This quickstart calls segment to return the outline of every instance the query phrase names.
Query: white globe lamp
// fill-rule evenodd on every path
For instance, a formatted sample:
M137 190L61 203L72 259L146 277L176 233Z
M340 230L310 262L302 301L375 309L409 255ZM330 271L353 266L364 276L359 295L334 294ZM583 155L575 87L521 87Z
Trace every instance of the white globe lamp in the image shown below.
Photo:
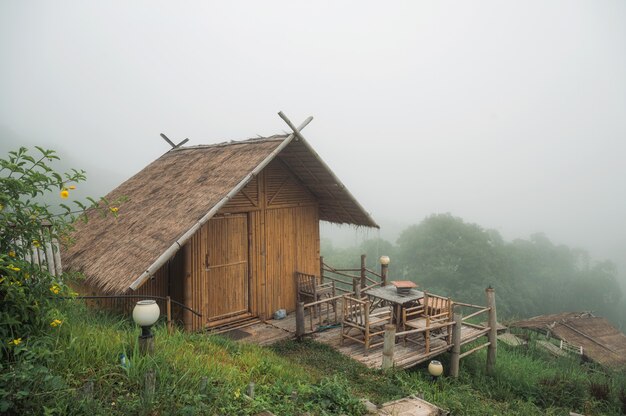
M150 330L152 325L157 321L160 315L160 309L155 300L142 300L137 302L133 310L132 316L134 321L137 325L141 326L142 330L141 334L139 337L140 350L143 352L150 352L153 348L153 335Z

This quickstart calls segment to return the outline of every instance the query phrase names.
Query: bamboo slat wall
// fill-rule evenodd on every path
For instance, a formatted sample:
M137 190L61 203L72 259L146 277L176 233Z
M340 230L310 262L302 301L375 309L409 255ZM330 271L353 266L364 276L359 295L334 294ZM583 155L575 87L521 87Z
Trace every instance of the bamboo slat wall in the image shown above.
M216 325L231 317L255 315L268 319L277 309L295 310L295 299L294 272L319 273L319 209L314 197L290 172L281 160L275 160L250 183L195 235L185 247L186 254L185 304L203 313L202 320L187 315L186 324L189 329L196 330L206 326ZM220 268L211 263L212 272L207 274L206 268L207 259L219 259Z

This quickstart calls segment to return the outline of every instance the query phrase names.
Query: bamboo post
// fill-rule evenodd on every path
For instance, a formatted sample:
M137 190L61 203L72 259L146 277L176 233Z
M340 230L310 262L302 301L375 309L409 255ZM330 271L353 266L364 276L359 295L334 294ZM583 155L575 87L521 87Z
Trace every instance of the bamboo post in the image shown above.
M154 351L154 337L152 336L146 337L140 336L139 339L139 349L141 354L144 355L151 355Z
M254 382L250 382L247 387L246 392L247 396L254 400L255 397L255 384Z
M79 392L80 400L91 400L93 399L94 387L94 381L92 380L87 380L89 381L85 382L78 392Z
M150 369L144 374L144 384L143 399L146 404L151 404L155 393L156 385L156 376L154 370Z
M298 341L302 340L305 332L305 327L304 306L304 302L297 302L296 313L296 337Z
M55 276L61 276L62 272L62 265L61 260L60 247L59 243L57 239L53 239L54 255L54 260L56 272Z
M366 255L362 253L361 257L361 261L360 280L360 286L361 288L365 288L367 284L366 283Z
M388 268L388 264L381 264L381 284L383 287L387 285Z
M199 386L199 393L203 395L207 393L208 378L207 376L203 376L200 381Z
M450 376L457 378L459 373L460 360L461 342L462 320L462 313L460 305L453 305L453 315L454 325L452 329L452 340L453 346L451 355L450 372Z
M394 354L395 340L396 326L393 324L386 324L384 328L384 336L382 364L382 369L385 370L393 367L394 359L393 361Z
M320 284L323 284L324 282L324 257L322 256L320 256L320 265L319 263L320 271Z
M171 311L171 297L168 295L166 298L166 302L167 322L168 333L170 336L173 332L173 325Z
M486 366L487 374L492 375L495 373L496 358L497 352L497 317L496 312L495 291L491 286L486 289L487 303L489 310L488 320L489 330L488 334L489 346L487 352L487 362Z
M192 273L192 261L191 250L189 246L185 246L182 248L184 251L184 268L183 295L185 306L196 309L196 306L193 302L193 289L192 284L193 280ZM184 327L186 331L192 331L195 329L193 324L195 319L192 313L188 309L183 309L183 317ZM201 313L206 313L202 309Z

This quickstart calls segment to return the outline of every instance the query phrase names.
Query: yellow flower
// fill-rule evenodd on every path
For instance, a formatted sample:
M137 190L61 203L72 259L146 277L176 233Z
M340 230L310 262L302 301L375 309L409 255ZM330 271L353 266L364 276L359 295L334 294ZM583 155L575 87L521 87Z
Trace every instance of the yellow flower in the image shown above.
M236 391L235 389L234 396L237 400L239 398L241 394L240 389L237 389Z
M8 252L8 255L11 257L16 257L16 255L15 251L12 250Z
M66 199L68 198L69 194L68 190L64 188L63 188L60 193L61 198Z
M21 338L17 338L12 340L7 344L17 346L22 342L22 340Z
M54 294L58 294L60 292L61 288L57 285L55 284L50 287L50 291Z
M41 246L40 242L37 240L33 240L32 244L37 248L40 248Z
M11 263L8 267L9 270L16 271L20 271L21 269L12 265Z
M76 186L72 185L70 186L69 187L70 190L75 190L76 188Z
M116 213L118 212L119 208L117 207L111 207L110 210L111 212Z
M58 319L53 320L50 324L50 326L55 327L60 326L62 323L62 321Z

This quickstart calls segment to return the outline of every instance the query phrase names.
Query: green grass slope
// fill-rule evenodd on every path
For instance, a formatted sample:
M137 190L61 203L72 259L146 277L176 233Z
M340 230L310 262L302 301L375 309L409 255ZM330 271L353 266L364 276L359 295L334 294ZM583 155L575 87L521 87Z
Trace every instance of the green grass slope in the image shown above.
M626 377L622 372L611 372L567 358L555 359L535 348L532 339L528 347L508 348L501 345L498 351L497 372L494 377L485 376L485 352L481 351L462 360L460 379L443 378L433 383L423 367L402 371L383 372L369 369L341 355L327 346L310 341L281 343L269 348L237 343L226 338L178 332L168 335L164 325L156 325L155 354L145 357L138 353L136 343L139 330L128 320L88 310L79 303L66 307L64 322L45 365L17 364L10 367L3 366L0 390L0 403L10 403L10 413L98 415L183 415L187 414L252 415L268 410L277 415L330 415L334 414L361 415L365 410L358 399L366 398L378 404L415 393L456 415L567 415L571 411L588 414L620 415L624 412ZM156 377L154 391L144 389L145 374L153 371ZM256 386L253 400L245 394L250 382ZM126 366L120 363L122 353L126 358ZM446 367L448 357L442 356Z

